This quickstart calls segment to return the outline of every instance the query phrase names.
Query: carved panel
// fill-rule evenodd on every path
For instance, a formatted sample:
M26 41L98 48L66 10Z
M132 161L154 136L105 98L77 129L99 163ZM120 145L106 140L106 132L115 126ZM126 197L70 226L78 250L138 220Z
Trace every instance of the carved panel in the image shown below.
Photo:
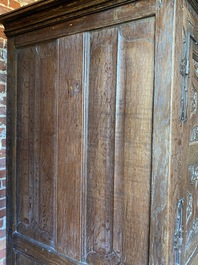
M191 91L190 106L190 116L192 119L192 116L196 114L197 110L197 104L198 106L197 99L197 91L194 86L193 83L191 87Z
M195 221L194 221L192 226L189 232L187 240L187 246L193 239L194 238L198 236L198 218L196 218Z
M192 128L190 132L190 143L193 143L198 141L198 126L196 126Z
M194 66L194 70L196 78L198 78L198 62L196 62L195 60ZM197 61L198 61L198 55L197 57Z
M198 163L190 165L189 164L188 169L189 179L191 184L195 184L195 183L198 179Z
M190 72L189 81L190 92L189 99L189 109L190 119L187 125L189 133L189 142L188 151L186 155L185 153L188 171L187 176L187 192L186 215L185 240L185 248L184 252L185 258L185 264L191 264L193 258L196 254L198 243L197 239L198 213L198 205L197 203L198 199L197 195L198 181L198 163L196 162L198 158L197 146L198 142L198 114L197 110L198 106L198 99L197 66L197 50L196 35L192 33L191 36L191 44L189 48L190 52L189 57Z
M187 224L192 215L193 202L193 198L192 194L188 192L187 195L187 205L186 212L186 216Z
M176 226L176 231L174 237L174 241L175 259L175 265L181 265L182 252L183 242L183 213L184 199L180 199L182 200L179 200L177 205Z

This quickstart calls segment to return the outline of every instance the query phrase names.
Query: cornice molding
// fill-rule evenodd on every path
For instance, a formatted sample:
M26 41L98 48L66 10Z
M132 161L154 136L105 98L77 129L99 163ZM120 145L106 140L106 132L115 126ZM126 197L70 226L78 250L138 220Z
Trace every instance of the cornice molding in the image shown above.
M115 0L111 1L107 0L58 0L43 0L38 2L37 2L19 9L0 16L0 23L4 25L5 29L5 34L9 37L15 36L21 34L49 26L76 18L88 15L94 13L106 10L107 9L134 2L140 2L143 0Z

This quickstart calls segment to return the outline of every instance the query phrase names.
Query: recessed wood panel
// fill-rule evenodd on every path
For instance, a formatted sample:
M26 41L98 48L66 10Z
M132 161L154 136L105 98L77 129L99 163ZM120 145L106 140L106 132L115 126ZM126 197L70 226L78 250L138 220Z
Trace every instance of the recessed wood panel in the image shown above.
M148 259L150 204L151 164L152 124L153 83L154 75L154 18L148 18L109 29L102 30L91 33L89 110L88 149L87 223L88 261L92 264L147 264Z
M18 159L17 164L17 230L25 235L30 236L35 239L51 245L54 245L55 233L55 210L56 212L54 201L55 190L56 160L56 105L55 87L57 75L55 75L57 67L57 52L56 41L51 43L39 45L33 47L22 49L18 52L18 114L17 147L17 155Z
M151 157L152 135L152 113L153 91L154 67L154 19L151 18L119 26L117 74L116 124L115 145L115 171L114 192L115 196L114 207L114 249L119 251L124 264L148 264L148 252L149 230L151 178Z

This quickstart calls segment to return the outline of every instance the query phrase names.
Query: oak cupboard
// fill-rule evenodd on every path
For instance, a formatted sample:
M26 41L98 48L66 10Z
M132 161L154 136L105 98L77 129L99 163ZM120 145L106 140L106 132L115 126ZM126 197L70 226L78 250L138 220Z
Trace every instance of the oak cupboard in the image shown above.
M8 38L7 162L7 264L24 265L62 264L117 265L185 265L196 264L196 257L198 250L198 42L198 0L110 0L49 0L36 3L1 16L0 21L5 27L5 32Z

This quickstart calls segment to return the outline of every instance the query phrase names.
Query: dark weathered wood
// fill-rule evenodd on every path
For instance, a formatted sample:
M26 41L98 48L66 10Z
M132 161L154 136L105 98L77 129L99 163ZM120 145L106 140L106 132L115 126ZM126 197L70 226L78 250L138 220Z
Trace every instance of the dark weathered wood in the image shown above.
M149 214L150 194L151 159L152 106L154 65L154 17L126 24L116 28L98 31L91 35L91 48L89 109L88 168L88 229L87 233L88 239L88 261L92 264L104 264L108 261L114 264L121 262L125 264L146 264L148 259ZM143 73L146 78L142 79Z
M39 265L38 263L20 254L16 254L16 256L15 265L19 265L23 264L30 265Z
M147 17L155 15L155 0L146 1L148 0L144 0L139 3L128 3L121 7L117 7L100 12L74 19L72 18L68 21L56 24L57 25L49 26L44 29L40 29L28 32L24 34L17 35L15 39L15 46L22 46L38 42L44 41L63 36L92 30L129 21L138 19L142 17Z
M139 0L116 0L112 1L102 0L94 0L96 1L88 0L68 1L62 0L58 2L55 0L50 0L49 3L43 3L44 1L39 2L31 6L25 8L25 7L7 15L1 16L0 24L1 23L5 24L6 32L7 36L12 36L21 33L27 32L33 29L43 28L47 25L52 25L58 22L62 21L66 21L72 18L86 16L99 11L103 11L109 8L117 6L123 5L130 2L142 2Z
M14 257L12 249L12 234L16 228L16 216L15 218L16 206L15 200L16 196L16 184L15 186L16 180L16 125L17 111L16 113L17 106L17 102L16 79L16 56L14 44L14 39L8 39L8 51L9 49L8 58L8 62L7 97L7 136L6 140L7 150L6 149L7 179L6 185L7 191L6 201L7 211L6 209L7 215L6 223L7 227L7 261L5 261L9 264L14 264Z
M45 45L39 45L35 47L27 48L18 51L18 69L17 73L18 101L17 117L18 115L17 132L17 191L19 195L16 202L17 208L17 230L26 235L46 243L50 245L54 245L55 235L55 223L56 201L54 201L56 182L56 127L57 129L56 118L55 92L57 76L57 51L56 42L52 42Z
M82 202L81 193L82 195L83 179L82 163L83 157L83 149L86 148L83 144L83 106L82 97L84 88L82 84L83 54L83 34L79 34L59 39L59 59L60 63L59 68L59 83L57 107L58 107L58 151L58 157L57 192L57 250L76 260L81 260L83 247L81 240L81 236L83 232L83 227L81 227L81 218L84 218L84 214L81 203Z
M84 263L78 262L74 260L68 258L63 255L59 254L51 247L47 247L46 245L33 240L31 240L27 237L24 236L17 233L13 234L13 239L12 246L14 250L15 251L33 260L38 263L38 265L42 264L57 265L82 265L86 263ZM26 263L22 263L19 265L26 265ZM15 263L11 263L9 264L13 264Z
M196 8L191 6L197 1L153 0L118 0L114 1L100 0L54 1L56 0L42 1L0 17L0 22L4 23L9 40L8 45L8 157L7 161L8 171L7 201L8 205L7 224L8 245L7 264L36 265L46 264L133 265L173 265L190 264L197 252L196 224L197 216L197 164L198 120L197 116L198 54L195 40L197 33L197 19ZM190 76L185 65L183 47L189 26L191 31L191 46L188 53L190 60ZM185 95L188 100L186 121L181 120L182 99ZM188 91L182 90L184 78L190 84ZM178 221L184 229L178 231Z

